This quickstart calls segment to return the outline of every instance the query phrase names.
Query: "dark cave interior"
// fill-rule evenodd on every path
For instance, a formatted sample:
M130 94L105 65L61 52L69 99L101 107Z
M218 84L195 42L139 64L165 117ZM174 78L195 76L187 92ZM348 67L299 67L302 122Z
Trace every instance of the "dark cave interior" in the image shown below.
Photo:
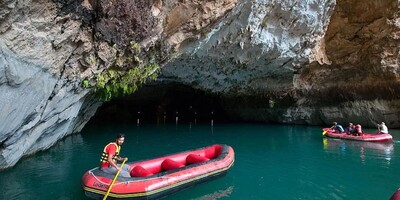
M170 83L168 84L146 85L131 95L112 100L103 104L97 111L92 120L96 121L105 122L103 121L112 122L137 123L138 119L142 123L176 123L176 119L180 122L192 122L205 123L211 120L222 122L226 122L231 121L226 114L222 107L222 100L218 96L206 93L206 92L194 89L188 86L174 83Z

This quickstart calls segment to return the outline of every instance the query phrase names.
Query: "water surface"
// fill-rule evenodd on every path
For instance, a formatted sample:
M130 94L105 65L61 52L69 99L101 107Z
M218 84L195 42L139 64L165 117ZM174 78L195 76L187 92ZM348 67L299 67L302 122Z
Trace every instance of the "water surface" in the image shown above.
M321 127L293 126L255 124L222 124L214 123L213 127L209 124L186 124L139 125L115 124L92 124L86 127L81 133L65 138L49 150L24 158L13 168L0 172L0 199L87 199L81 187L81 177L87 170L97 166L103 146L113 140L116 133L122 132L126 134L125 142L122 148L122 155L129 157L129 161L141 160L218 143L228 144L234 148L236 161L234 165L226 176L182 191L165 198L165 200L188 199L339 199L388 199L396 189L400 187L400 131L391 130L395 142L383 144L369 143L322 138L321 133Z

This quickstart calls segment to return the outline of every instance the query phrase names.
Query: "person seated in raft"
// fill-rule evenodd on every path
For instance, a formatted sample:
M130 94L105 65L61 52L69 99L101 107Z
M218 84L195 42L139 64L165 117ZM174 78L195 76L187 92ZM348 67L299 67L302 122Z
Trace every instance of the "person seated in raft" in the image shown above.
M117 160L118 161L128 160L128 158L122 158L120 155L121 147L124 142L125 136L124 134L118 134L115 141L110 143L105 146L100 159L100 170L104 171L104 172L112 174L116 174L119 170L120 172L120 176L125 177L130 177L130 169L129 165L124 165L121 169L121 164L117 164Z
M362 128L360 124L357 124L355 127L355 131L353 135L358 136L363 136Z
M333 122L333 126L329 129L335 130L335 133L340 134L338 133L343 133L344 132L344 128L340 125L336 123L338 122Z
M377 124L378 128L378 134L388 134L388 129L384 122L379 123L381 124Z
M346 129L345 131L347 135L351 135L355 133L356 129L354 124L353 123L349 123L349 125Z

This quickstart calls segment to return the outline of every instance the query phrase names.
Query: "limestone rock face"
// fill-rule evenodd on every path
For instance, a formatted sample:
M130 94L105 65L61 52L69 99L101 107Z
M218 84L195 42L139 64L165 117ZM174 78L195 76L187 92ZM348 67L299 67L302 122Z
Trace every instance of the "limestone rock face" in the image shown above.
M361 2L349 0L342 0L337 3L324 39L321 49L325 49L325 54L321 53L316 57L318 62L314 62L303 66L300 74L295 81L295 86L301 95L299 102L304 106L311 108L319 114L309 120L316 122L315 118L319 118L324 122L337 121L346 122L350 120L371 127L375 127L377 122L384 121L392 128L400 127L399 86L399 26L399 2L388 0L378 2L374 1Z
M80 75L73 67L68 65L74 55L82 52L83 45L78 45L77 41L87 33L80 28L81 23L64 16L60 16L56 5L50 1L41 0L36 2L28 1L23 2L17 1L2 1L0 12L0 91L1 95L0 100L1 109L0 116L0 169L12 166L23 156L51 147L57 141L67 135L80 130L93 114L100 104L88 97L89 91L80 88Z
M307 63L315 47L324 37L336 1L321 1L317 0L309 1L283 0L285 1L241 1L222 19L215 24L209 32L199 36L198 40L179 45L179 56L164 67L163 76L176 79L191 86L219 93L233 95L242 94L250 95L254 94L285 93L293 87L293 75L298 72L302 64Z

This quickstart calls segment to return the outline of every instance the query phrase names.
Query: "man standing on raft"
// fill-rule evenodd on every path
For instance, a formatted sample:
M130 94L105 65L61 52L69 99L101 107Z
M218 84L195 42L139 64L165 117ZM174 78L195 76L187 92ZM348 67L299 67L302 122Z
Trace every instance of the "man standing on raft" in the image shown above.
M115 142L112 142L106 145L103 151L100 161L100 169L106 173L115 174L120 170L121 170L120 174L122 177L130 177L130 169L129 165L124 165L122 169L121 169L121 165L117 164L117 160L118 161L128 160L128 158L121 158L119 154L121 149L121 146L124 142L125 137L123 134L119 134L117 137Z

